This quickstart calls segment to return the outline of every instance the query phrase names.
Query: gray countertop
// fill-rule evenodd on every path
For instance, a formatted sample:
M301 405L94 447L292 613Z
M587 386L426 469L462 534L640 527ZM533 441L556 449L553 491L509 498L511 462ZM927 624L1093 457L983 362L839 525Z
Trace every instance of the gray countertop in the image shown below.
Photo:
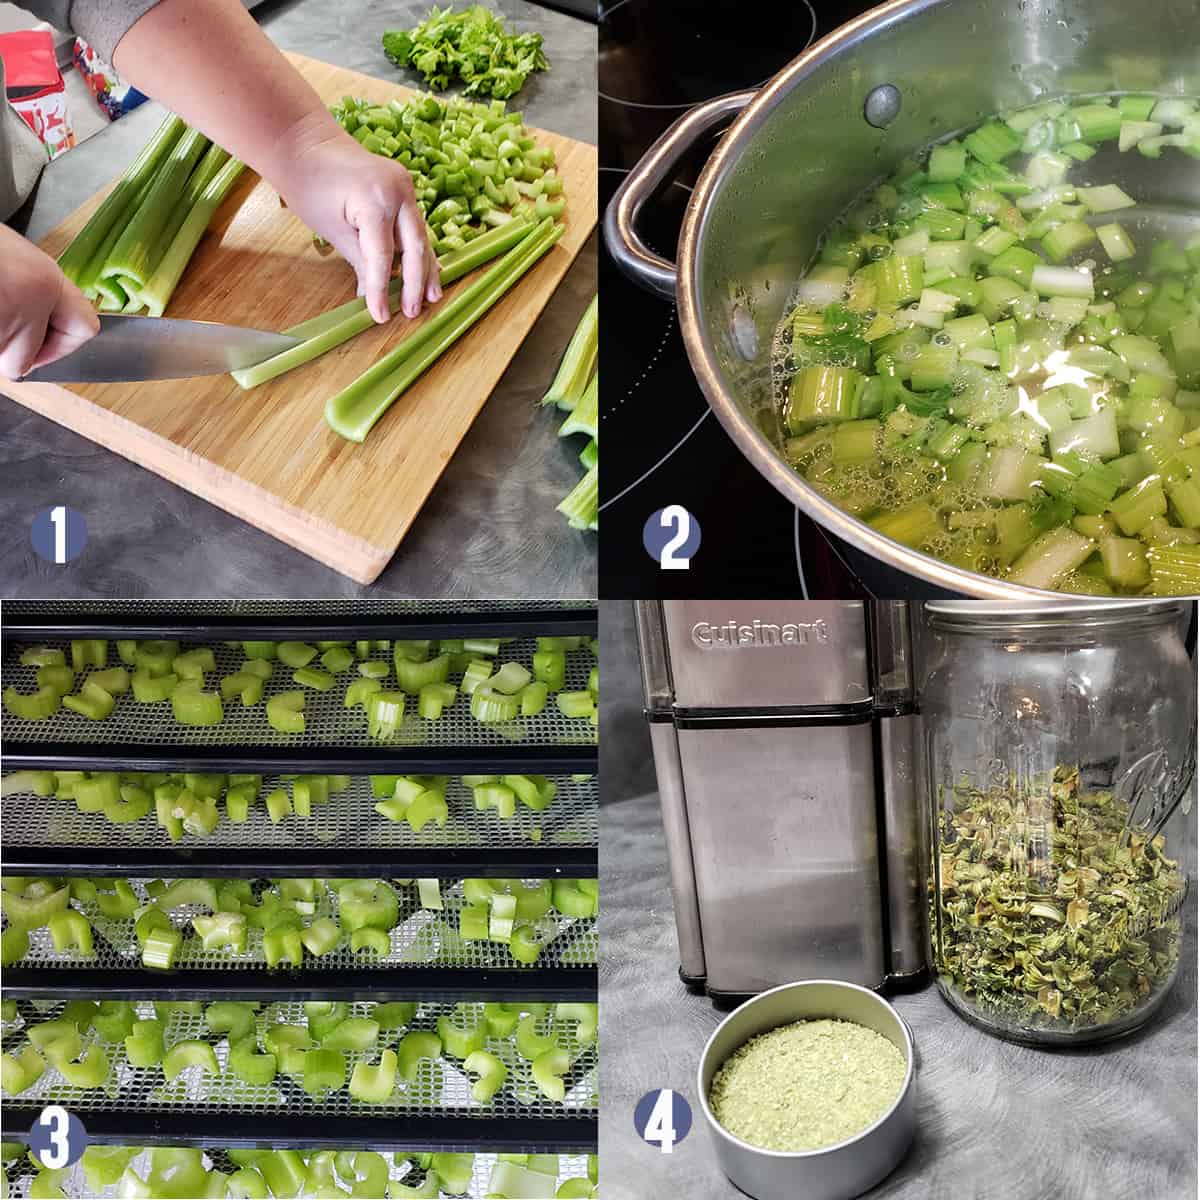
M932 987L892 1000L913 1030L918 1050L918 1135L907 1157L891 1176L867 1195L877 1200L1194 1200L1197 1193L1196 1092L1197 1056L1195 907L1193 900L1181 974L1163 1009L1145 1030L1108 1046L1048 1053L991 1038L954 1015ZM601 808L602 1057L601 1160L606 1200L677 1196L695 1200L735 1200L742 1195L719 1173L692 1082L700 1050L721 1018L706 998L689 994L678 980L675 934L657 796L653 793ZM681 1092L693 1106L694 1128L668 1157L641 1140L633 1126L633 1107L644 1093L667 1086Z
M557 420L537 404L577 323L597 286L595 237L580 254L451 461L397 555L369 590L187 492L7 399L0 398L0 596L351 596L519 596L574 597L596 595L596 535L572 531L554 507L580 478L577 439L557 440ZM429 9L429 0L274 0L257 8L255 15L278 46L382 78L420 86L420 78L391 66L379 45L384 29L412 27ZM521 28L542 30L552 70L533 76L513 103L530 123L588 142L596 141L595 25L521 0L489 0ZM161 120L161 107L149 102L48 167L22 230L36 241L130 161ZM78 509L88 522L89 544L78 559L64 567L49 566L32 551L28 527L35 512L60 504Z

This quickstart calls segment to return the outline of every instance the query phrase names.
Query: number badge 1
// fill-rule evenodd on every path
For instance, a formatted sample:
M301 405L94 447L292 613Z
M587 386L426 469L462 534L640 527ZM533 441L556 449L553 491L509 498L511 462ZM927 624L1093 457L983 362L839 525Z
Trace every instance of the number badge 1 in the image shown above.
M56 565L63 565L77 558L84 548L88 539L87 523L82 514L69 507L59 505L36 514L31 525L31 541L34 549L41 558Z

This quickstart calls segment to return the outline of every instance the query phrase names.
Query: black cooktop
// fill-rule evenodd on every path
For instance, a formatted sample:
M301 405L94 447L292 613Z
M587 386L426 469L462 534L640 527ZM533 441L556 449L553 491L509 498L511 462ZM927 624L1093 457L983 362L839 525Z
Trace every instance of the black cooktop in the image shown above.
M673 304L646 293L622 274L601 246L600 283L603 302L601 361L605 401L601 418L605 456L602 483L601 589L606 597L688 596L856 596L868 591L812 523L785 501L740 454L710 411L689 367ZM660 134L690 107L716 95L762 84L815 40L871 5L794 0L785 5L750 5L724 0L601 0L599 78L600 196L604 207L631 168ZM664 571L643 546L643 528L653 513L673 504L684 505L700 525L700 541L687 570ZM703 147L644 212L642 235L655 251L673 259L683 212L709 147Z

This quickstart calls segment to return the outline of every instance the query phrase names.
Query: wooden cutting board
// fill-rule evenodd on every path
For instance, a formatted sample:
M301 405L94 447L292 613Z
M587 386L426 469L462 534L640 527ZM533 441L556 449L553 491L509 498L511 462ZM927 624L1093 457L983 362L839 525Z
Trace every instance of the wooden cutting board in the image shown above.
M597 148L545 131L533 130L539 142L553 147L568 199L565 235L513 290L401 397L361 445L345 441L325 426L323 405L420 322L397 317L387 326L375 327L312 363L246 393L227 376L127 384L72 385L0 383L5 395L178 484L361 583L372 582L392 557L460 442L597 222ZM354 297L356 287L352 270L337 255L317 253L308 230L282 207L274 190L248 172L221 208L186 272L166 315L273 329L287 328ZM324 99L330 103L349 93L382 102L412 94L402 87L297 55L288 56ZM107 187L55 228L41 244L49 254L59 254L102 200ZM558 362L545 363L547 385ZM548 443L556 436L553 422L547 424ZM450 296L475 275L447 289Z

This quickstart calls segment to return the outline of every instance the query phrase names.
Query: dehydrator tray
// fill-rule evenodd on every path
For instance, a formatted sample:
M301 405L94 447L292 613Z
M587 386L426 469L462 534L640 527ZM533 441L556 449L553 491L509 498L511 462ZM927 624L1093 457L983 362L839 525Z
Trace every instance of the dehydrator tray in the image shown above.
M106 1082L96 1089L71 1086L50 1062L39 1079L22 1093L4 1099L4 1127L23 1137L45 1106L58 1103L81 1118L91 1140L141 1145L284 1145L318 1147L369 1146L374 1149L428 1151L456 1147L511 1152L593 1150L597 1142L598 1058L595 1045L579 1046L568 1023L560 1025L561 1043L571 1061L562 1102L548 1100L534 1084L529 1063L518 1054L513 1037L487 1039L485 1048L506 1063L508 1077L489 1104L472 1099L470 1078L453 1058L421 1059L413 1083L398 1081L387 1101L371 1105L352 1098L344 1087L316 1101L288 1076L278 1075L271 1084L250 1085L227 1072L229 1045L226 1036L210 1033L201 1014L176 1011L167 1016L165 1046L192 1039L212 1044L222 1075L211 1076L192 1066L168 1084L160 1066L140 1069L129 1064L123 1041L103 1042L93 1027L84 1038L85 1047L98 1041L109 1060ZM436 1031L438 1015L451 1015L453 1005L422 1002L406 1028L381 1035L375 1050L345 1052L347 1081L358 1061L377 1062L383 1047L394 1047L404 1032ZM8 1053L27 1043L26 1027L62 1015L61 1002L21 1000L15 1019L3 1023L3 1049ZM257 1015L259 1039L271 1023L307 1025L303 1004L294 1001L269 1002ZM374 1002L351 1003L349 1016L370 1017ZM149 1000L135 1004L138 1017L155 1016ZM537 1020L538 1033L548 1032L552 1018L544 1015Z
M438 1192L439 1199L484 1200L490 1192L489 1184L497 1159L495 1152L476 1153L472 1167L470 1186L466 1192ZM61 1185L69 1200L116 1200L120 1193L115 1185L96 1189L87 1183L81 1165L70 1167ZM34 1175L29 1159L25 1157L8 1164L9 1196L22 1200L27 1197ZM555 1180L555 1191L571 1179L588 1180L588 1163L587 1154L560 1154L559 1172ZM204 1148L206 1165L229 1174L237 1170L237 1164L230 1159L224 1149ZM423 1175L419 1170L395 1164L388 1154L390 1180L412 1186ZM148 1153L143 1151L131 1160L131 1165L144 1179L148 1171ZM459 1152L472 1153L473 1148L462 1148Z
M516 1000L595 1000L598 943L595 918L573 919L552 910L534 924L545 945L535 964L521 964L503 944L463 939L457 931L464 900L461 880L447 880L441 887L443 911L422 908L414 886L395 886L401 907L386 955L354 953L345 934L331 952L318 956L305 953L302 964L268 967L263 950L264 930L248 928L245 951L205 949L190 920L212 911L199 905L181 905L165 913L185 936L172 968L144 968L132 917L107 918L95 904L74 899L70 907L86 916L92 928L93 955L83 957L75 947L57 952L46 926L28 931L29 949L19 962L5 969L4 990L8 998L50 994L102 999L134 999L152 993L177 1000L221 998L247 1000L284 996L295 999L398 999L433 998ZM316 888L316 908L307 920L338 919L337 902L329 888ZM144 879L129 879L140 908L152 902Z
M359 600L337 599L221 600L172 600L120 599L100 601L80 600L6 601L4 609L4 636L28 640L51 637L174 638L191 641L243 638L266 640L354 640L361 637L409 639L485 636L597 636L598 609L595 601L565 600Z
M419 717L412 697L395 736L384 742L369 736L364 709L344 707L345 686L358 675L344 672L328 692L299 687L288 668L276 661L261 702L247 707L235 698L223 704L224 719L218 725L195 727L176 723L169 700L141 704L129 693L118 696L110 716L97 722L64 707L45 719L27 720L5 712L6 757L10 766L27 766L33 756L50 754L62 768L83 769L114 753L130 769L163 769L144 762L200 763L203 770L216 760L242 763L251 758L278 764L280 770L312 771L399 770L438 774L434 762L456 773L485 773L474 765L488 758L503 763L536 763L524 769L544 774L594 771L596 728L588 719L564 717L552 695L540 715L488 725L471 716L468 697L460 695L437 721ZM2 683L25 695L36 691L36 668L20 663L21 652L36 644L70 653L70 641L59 639L32 641L5 639ZM267 724L267 701L277 694L298 690L305 692L305 731L297 734L281 733ZM585 649L567 653L564 691L585 691L595 658ZM245 657L241 647L207 643L213 651L217 669L208 675L206 687L239 670ZM497 659L530 665L537 641L529 638L506 644ZM390 663L390 653L376 650L371 657ZM109 666L121 665L110 646Z
M313 808L309 817L290 815L274 824L260 798L287 781L267 774L246 823L232 823L223 816L211 834L172 841L151 812L136 822L115 825L100 813L81 813L73 800L18 791L3 798L5 864L13 874L120 874L270 876L293 874L339 877L405 873L424 877L466 875L515 877L594 876L597 870L597 777L579 781L567 775L554 777L558 789L550 806L539 812L520 804L512 818L475 810L471 789L454 776L445 790L449 816L445 827L430 823L419 831L377 813L368 776L353 777L348 788Z

